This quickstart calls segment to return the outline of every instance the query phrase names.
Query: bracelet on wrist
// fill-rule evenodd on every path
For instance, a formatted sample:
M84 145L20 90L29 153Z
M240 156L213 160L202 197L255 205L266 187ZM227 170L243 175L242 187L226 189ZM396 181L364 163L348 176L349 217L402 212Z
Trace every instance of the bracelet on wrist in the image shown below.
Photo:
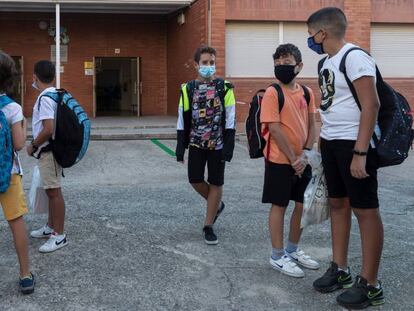
M364 152L357 150L354 149L353 152L354 155L363 156L367 156L368 152Z

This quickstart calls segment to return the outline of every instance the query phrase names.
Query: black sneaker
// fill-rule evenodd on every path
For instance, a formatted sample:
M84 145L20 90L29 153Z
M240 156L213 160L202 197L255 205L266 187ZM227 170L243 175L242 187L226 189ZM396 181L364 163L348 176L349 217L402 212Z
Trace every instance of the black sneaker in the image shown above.
M353 286L349 289L337 297L338 304L347 309L363 309L369 306L378 306L384 304L385 300L382 287L380 282L380 288L375 287L367 284L367 280L360 276L357 276L356 280Z
M221 204L218 210L214 220L213 223L214 224L218 218L221 213L222 213L225 208L225 206L224 202L221 202Z
M352 285L352 278L351 274L341 270L338 270L338 266L335 262L331 262L331 266L325 273L322 277L314 281L313 286L316 290L323 293L327 293L332 292L338 289L346 288L350 288Z
M203 229L205 240L206 244L210 245L214 245L218 244L218 240L216 235L213 230L212 226L205 226Z
M22 279L20 277L19 281L19 285L21 293L26 294L30 294L34 292L35 282L34 274L30 273L30 276Z

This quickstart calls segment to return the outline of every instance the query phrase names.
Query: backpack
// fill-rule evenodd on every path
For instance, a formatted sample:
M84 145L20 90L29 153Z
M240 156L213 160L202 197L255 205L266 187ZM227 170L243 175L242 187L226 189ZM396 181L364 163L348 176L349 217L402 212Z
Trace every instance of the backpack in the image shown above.
M260 158L264 156L263 150L264 150L266 143L264 136L268 132L266 131L262 133L262 129L260 120L261 104L263 99L263 95L259 95L267 90L261 89L254 95L251 102L249 106L249 113L246 119L245 123L245 127L248 144L249 156L253 159ZM279 109L279 113L281 112L284 106L285 100L283 92L279 84L275 84L270 85L275 88L277 92L278 96ZM304 92L304 96L309 107L310 101L310 95L309 91L306 86L301 85Z
M53 137L49 141L49 145L45 147L52 151L57 163L63 167L61 168L67 168L72 166L80 161L86 153L89 143L90 137L91 123L83 109L77 101L70 93L63 89L60 89L55 92L49 92L44 94L39 100L39 110L42 97L49 97L57 103L57 108L55 122L55 132ZM41 152L46 150L42 148Z
M408 157L408 153L413 142L414 137L413 122L413 118L410 106L405 97L396 91L388 84L384 81L378 68L376 65L376 86L380 103L380 107L378 115L378 124L381 131L381 135L379 139L374 132L373 136L378 156L378 167L386 167L400 164ZM341 61L339 70L343 73L354 98L360 110L362 109L355 89L346 72L346 68L345 63L347 55L354 50L361 50L369 55L369 53L359 47L355 47L348 50L344 55ZM321 69L326 58L320 61L319 68Z
M0 97L0 193L6 192L9 187L10 183L11 176L11 172L13 165L13 147L11 130L7 121L5 114L1 110L7 105L14 102L12 99L4 95Z

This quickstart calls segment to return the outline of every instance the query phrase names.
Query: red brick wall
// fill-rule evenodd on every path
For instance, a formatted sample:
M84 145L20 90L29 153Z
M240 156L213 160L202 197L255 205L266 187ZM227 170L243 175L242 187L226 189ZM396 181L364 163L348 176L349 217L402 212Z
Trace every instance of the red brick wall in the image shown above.
M365 49L370 50L371 24L371 1L351 0L344 0L344 12L347 17L349 24L348 26L346 39L351 42L355 43Z
M211 44L217 51L217 76L224 76L225 72L225 50L226 12L226 6L225 1L219 0L211 0L212 21L211 38Z
M68 32L70 39L68 55L68 63L63 64L65 71L62 75L62 87L66 88L78 98L91 116L93 112L93 76L84 76L84 62L93 60L93 56L104 57L141 57L141 80L143 84L143 92L141 96L141 115L163 115L167 113L167 76L167 56L166 45L167 35L165 18L135 15L75 14L62 14L62 25L68 28ZM46 31L39 30L38 23L42 20L49 20L54 15L43 13L36 14L28 13L1 13L0 18L0 48L11 55L24 57L24 79L26 87L24 105L24 110L26 117L31 115L33 103L36 97L36 91L31 88L33 64L40 59L50 59L50 45L55 43ZM121 48L121 54L114 54L114 48Z
M274 21L306 21L312 11L313 12L323 7L332 6L343 8L343 0L225 0L226 4L226 20L251 20ZM367 0L361 0L362 2Z
M193 58L195 50L201 45L206 44L208 40L207 35L207 0L198 0L188 9L184 11L185 17L185 25L178 25L176 15L170 17L168 21L167 50L168 66L167 64L168 87L168 114L173 115L177 115L180 85L185 82L195 78L196 74Z

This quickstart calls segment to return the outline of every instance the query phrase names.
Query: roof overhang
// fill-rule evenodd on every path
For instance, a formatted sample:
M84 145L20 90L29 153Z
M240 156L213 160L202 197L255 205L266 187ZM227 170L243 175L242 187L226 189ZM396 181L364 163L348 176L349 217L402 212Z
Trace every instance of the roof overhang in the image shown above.
M78 13L109 13L114 14L118 13L125 14L158 14L162 15L169 14L192 4L195 0L111 0L31 0L0 0L0 11L13 12L53 12L55 9L55 3L61 3L61 12Z

